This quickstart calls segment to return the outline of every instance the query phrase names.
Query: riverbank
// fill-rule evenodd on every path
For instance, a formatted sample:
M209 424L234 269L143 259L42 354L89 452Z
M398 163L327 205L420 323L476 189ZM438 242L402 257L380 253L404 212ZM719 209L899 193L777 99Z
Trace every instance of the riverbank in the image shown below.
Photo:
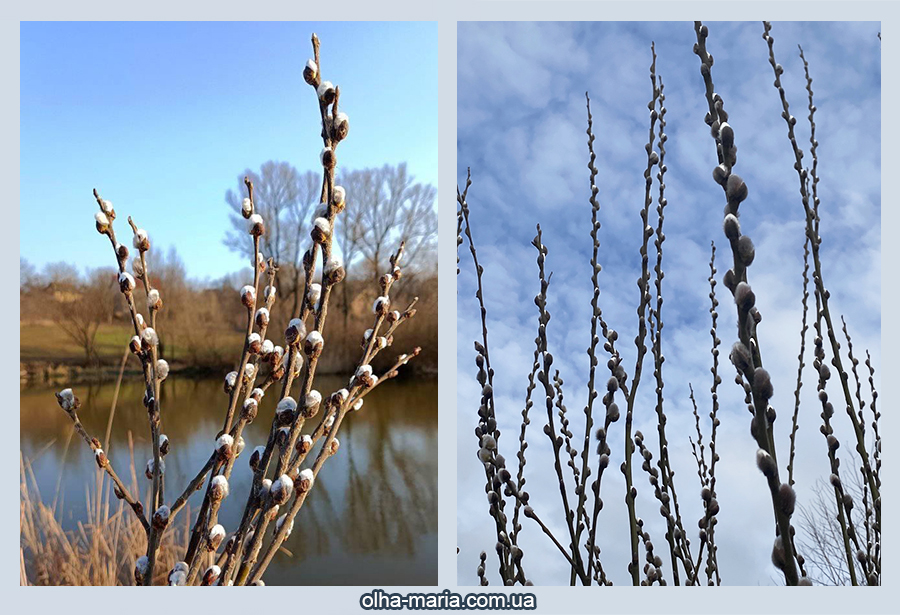
M141 368L137 359L130 353L125 357L125 350L133 332L125 326L118 324L100 325L95 340L94 357L89 361L84 350L70 340L50 321L20 323L20 384L25 385L45 383L70 385L91 382L103 382L116 379L125 358L125 376L141 375ZM243 344L243 335L233 331L223 331L207 339L205 353L199 354L190 352L184 347L174 344L163 347L163 355L169 363L171 373L192 378L200 378L218 376L233 369ZM324 374L351 373L355 365L355 355L347 348L336 357L325 357L319 364L318 372ZM437 375L436 348L409 363L409 369L418 376L431 377ZM394 354L412 350L398 340L397 353L383 352L392 360Z

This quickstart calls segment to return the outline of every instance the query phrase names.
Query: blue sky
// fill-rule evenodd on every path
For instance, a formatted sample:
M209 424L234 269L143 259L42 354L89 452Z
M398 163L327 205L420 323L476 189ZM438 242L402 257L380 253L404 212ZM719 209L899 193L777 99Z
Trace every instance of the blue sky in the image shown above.
M340 168L348 170L406 162L416 180L437 185L437 28L435 22L365 23L225 23L23 23L21 29L21 255L37 266L64 259L81 267L114 266L108 245L98 239L91 220L96 208L90 191L95 187L114 204L121 218L132 214L159 247L176 245L192 277L218 277L241 268L244 262L221 244L229 220L223 197L246 168L256 169L268 159L288 161L302 171L319 168L320 137L315 93L302 79L302 70L311 52L310 35L315 31L321 40L323 76L341 87L341 106L351 119L351 134L341 146Z
M703 119L706 107L692 23L464 23L458 27L458 107L457 174L461 183L471 165L473 180L468 199L479 260L484 267L495 393L505 457L513 461L536 329L537 266L531 240L541 222L551 278L549 346L566 385L566 399L576 438L582 433L590 335L590 196L584 91L591 91L600 209L601 306L611 327L617 329L629 379L634 369L641 208L649 121L651 40L656 42L657 71L665 83L668 126L663 296L667 431L685 527L695 528L703 509L688 437L695 437L687 384L693 383L707 435L710 404L709 245L715 239L720 282L731 258L722 230L723 191L711 180L716 148ZM773 34L789 102L796 116L801 147L808 147L805 82L796 44L802 45L810 65L816 99L824 273L833 315L846 314L857 354L870 350L877 370L880 363L880 184L881 54L878 23L774 23ZM713 78L730 117L739 150L736 171L745 179L751 195L741 207L742 229L756 244L756 259L749 272L763 319L759 332L767 368L774 374L777 446L782 469L786 460L799 337L803 226L797 176L760 23L709 23L708 49L714 56ZM719 336L722 340L718 484L720 511L717 535L722 582L733 585L773 584L780 575L769 561L773 534L769 493L754 463L756 446L749 434L749 419L726 354L736 338L734 306L729 292L719 283ZM472 342L481 337L471 261L464 245L458 288L458 583L475 584L479 551L488 551L488 577L497 584L494 528L487 512L474 429L479 396ZM616 584L628 583L627 517L621 473L623 420L611 428L612 469L604 475L601 540L604 568ZM529 439L527 475L532 504L562 540L565 534L549 443L540 430L547 418L536 404ZM806 373L795 476L800 505L809 502L813 481L829 473L811 374ZM569 584L565 562L532 521L523 521L524 568L536 584ZM657 545L664 543L664 525L646 475L637 469L638 509ZM656 450L652 364L646 365L634 423ZM850 420L841 413L835 430L846 435Z

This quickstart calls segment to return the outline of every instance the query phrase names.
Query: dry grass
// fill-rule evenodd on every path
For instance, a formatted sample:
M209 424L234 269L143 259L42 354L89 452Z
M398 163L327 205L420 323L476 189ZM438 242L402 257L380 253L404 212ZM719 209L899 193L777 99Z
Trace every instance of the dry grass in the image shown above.
M62 509L57 507L58 491L49 502L40 491L29 460L20 457L20 585L63 585L82 586L133 585L134 555L146 551L146 534L138 520L123 501L116 499L112 492L110 479L101 470L97 470L97 480L85 488L86 521L77 523L77 529L65 530L62 521ZM185 515L181 524L166 533L159 555L162 565L157 568L156 582L164 585L165 577L186 547L189 515ZM135 469L132 454L131 475L131 489L137 490Z

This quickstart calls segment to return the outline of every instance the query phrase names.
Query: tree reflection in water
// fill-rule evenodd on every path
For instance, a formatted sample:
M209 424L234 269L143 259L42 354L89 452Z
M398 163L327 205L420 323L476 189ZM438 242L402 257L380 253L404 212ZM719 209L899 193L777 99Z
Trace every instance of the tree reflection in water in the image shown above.
M325 465L285 547L292 555L282 552L275 559L265 577L267 584L417 585L437 583L437 380L388 381L368 396L361 412L351 414L341 431L341 451ZM73 528L85 518L84 481L94 478L96 467L85 447L45 446L54 439L64 442L72 426L56 405L51 386L22 388L20 420L22 454L33 461L35 475L42 493L51 498L62 474L59 510L65 510L64 527ZM226 401L219 378L196 380L173 377L167 382L165 428L173 447L166 461L167 500L208 457L209 442L217 433ZM146 433L146 415L141 403L142 385L136 376L123 383L108 452L114 462L128 468L128 431L135 439L135 459L142 491L146 486L141 470L151 451ZM77 390L83 401L83 421L90 432L105 433L115 383L80 385ZM245 430L245 456L265 440L276 400L264 399L258 419ZM232 481L232 490L244 494L252 479L245 461L237 462ZM229 531L238 525L241 502L227 500L219 519ZM345 385L344 377L322 377L316 382L324 393ZM198 506L203 494L195 494L191 506Z

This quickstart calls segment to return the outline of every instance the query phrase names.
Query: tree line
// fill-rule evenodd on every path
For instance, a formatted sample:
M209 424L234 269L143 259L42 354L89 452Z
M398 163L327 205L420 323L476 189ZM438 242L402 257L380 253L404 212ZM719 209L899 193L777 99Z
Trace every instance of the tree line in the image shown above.
M350 337L371 310L373 282L400 241L405 241L403 296L396 297L401 303L419 295L419 307L432 306L420 316L437 313L437 232L436 187L416 181L404 163L342 172L337 183L345 188L348 206L334 237L348 270L359 272L343 285L333 305L340 317L330 341L340 349L323 368L334 372L350 369L360 341ZM260 248L265 258L273 258L279 267L275 286L281 299L272 315L273 325L283 328L298 308L303 294L303 255L320 195L320 177L312 171L302 172L287 162L266 161L258 170L247 169L239 175L237 187L226 191L224 202L230 210L232 225L222 240L230 250L246 255L246 222L240 215L240 187L248 176L255 186L255 206L268 223ZM210 282L192 279L176 245L165 253L157 252L148 265L153 285L165 291L165 307L158 315L168 334L160 345L176 366L215 370L228 365L230 342L241 331L243 315L231 298L243 278L237 270ZM22 323L52 323L76 349L85 366L111 362L97 351L98 332L102 326L124 323L124 307L117 299L116 273L111 267L80 271L69 262L52 262L39 269L22 257L20 261L20 303ZM437 369L437 317L415 318L406 332L411 342L427 350L419 369Z

